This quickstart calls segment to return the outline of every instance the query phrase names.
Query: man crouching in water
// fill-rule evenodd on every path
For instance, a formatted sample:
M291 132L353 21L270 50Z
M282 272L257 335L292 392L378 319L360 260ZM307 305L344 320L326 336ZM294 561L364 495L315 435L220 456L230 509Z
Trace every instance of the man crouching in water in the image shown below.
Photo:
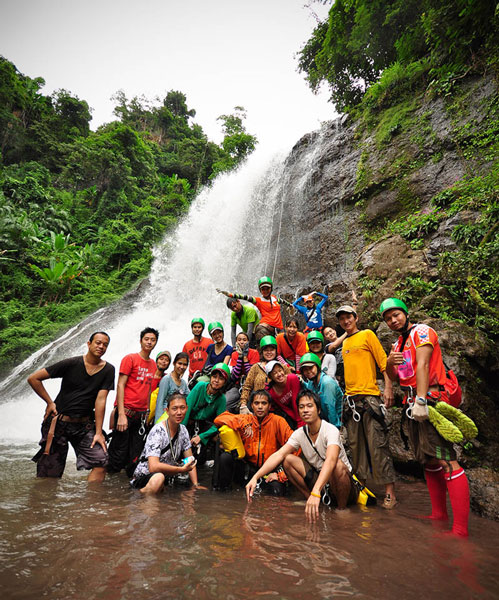
M252 498L258 479L275 470L278 465L282 463L288 479L307 499L305 511L308 519L315 522L318 517L321 493L325 485L329 483L331 493L335 496L338 509L343 510L350 504L355 503L358 495L352 483L351 474L351 467L340 439L339 429L320 418L320 398L313 392L304 389L298 394L297 401L299 414L305 425L294 432L282 448L270 456L247 484L246 491L248 502ZM304 456L298 457L292 453L300 448Z
M109 391L114 389L115 367L102 359L110 342L109 334L103 332L96 332L91 335L87 344L88 350L85 355L66 359L36 371L28 377L28 382L38 396L47 403L42 426L41 450L31 459L37 463L37 477L62 477L65 467L69 442L73 446L77 459L76 465L78 470L86 469L91 471L88 477L88 482L100 482L104 480L108 461L107 449L102 427L106 402ZM43 385L43 381L51 378L62 378L61 388L54 402Z
M131 482L131 486L145 494L157 494L163 490L165 483L173 479L176 475L188 473L192 484L195 489L207 489L201 487L198 482L196 467L196 462L192 454L190 438L187 428L181 424L187 411L186 396L178 392L174 392L167 400L167 410L168 418L154 426L149 433L143 450ZM183 459L189 459L185 465Z

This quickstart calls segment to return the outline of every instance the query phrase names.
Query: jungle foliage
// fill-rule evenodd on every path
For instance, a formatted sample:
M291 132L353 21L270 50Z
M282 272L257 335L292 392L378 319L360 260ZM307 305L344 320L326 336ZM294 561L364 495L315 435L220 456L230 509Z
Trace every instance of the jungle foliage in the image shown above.
M400 212L387 222L365 227L367 241L377 240L386 235L400 234L413 248L425 250L440 227L452 218L459 223L451 228L452 250L441 252L436 268L400 281L395 293L410 304L431 316L460 321L478 327L494 339L499 332L499 249L497 231L499 220L499 101L497 93L481 100L480 114L469 115L470 95L476 89L472 82L483 76L497 80L499 63L498 40L499 4L486 0L335 0L325 21L319 24L299 54L299 69L304 72L311 89L317 92L323 84L329 87L332 100L340 111L347 111L356 121L356 135L360 151L356 188L360 206L373 193L386 189L396 194ZM417 190L411 183L411 175L428 162L438 165L449 148L442 144L432 126L431 102L438 98L449 118L451 143L467 174L436 195L429 204L421 205ZM372 160L371 139L380 153L393 146L400 148L396 158L381 167ZM382 282L360 281L362 296L368 302Z
M117 120L90 131L91 111L87 103L63 89L49 96L42 94L44 79L23 76L8 59L0 57L0 368L2 372L93 311L119 297L147 274L152 260L151 247L178 221L201 186L206 185L219 173L237 167L255 148L257 140L244 129L244 108L236 107L233 114L220 116L224 137L221 146L209 141L201 127L193 121L195 110L188 108L186 96L180 91L170 91L163 100L150 101L143 97L128 99L121 90L114 97Z
M335 0L329 12L328 19L318 25L309 39L299 53L299 69L304 72L311 89L317 92L323 83L329 87L332 100L340 111L348 111L366 99L381 106L392 96L421 85L438 92L449 92L454 82L470 72L482 72L490 65L497 68L497 36L499 14L495 2L488 0Z

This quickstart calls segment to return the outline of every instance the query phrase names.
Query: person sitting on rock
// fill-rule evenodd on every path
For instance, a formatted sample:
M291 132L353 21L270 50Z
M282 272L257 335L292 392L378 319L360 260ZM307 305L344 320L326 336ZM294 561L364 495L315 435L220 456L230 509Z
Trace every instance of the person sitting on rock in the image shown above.
M224 330L223 325L219 322L211 322L208 326L208 331L213 341L214 342L207 347L207 358L203 368L205 372L216 364L222 362L228 365L233 351L233 347L225 342L224 337Z
M268 362L274 360L279 360L284 367L286 374L291 372L289 367L282 357L279 357L277 353L277 342L274 336L266 336L260 340L260 361L252 366L244 382L241 393L240 406L240 414L249 414L249 409L247 403L251 392L255 390L264 389L269 381L269 378L266 372L265 367Z
M322 310L328 299L328 296L319 292L314 291L307 295L303 295L294 302L293 302L292 306L305 317L306 322L306 326L304 330L305 333L312 330L321 330L323 325ZM317 305L315 303L314 295L319 296L321 299ZM301 304L302 301L304 305Z
M331 354L326 354L324 350L324 337L322 333L318 331L311 331L307 336L307 342L310 352L316 354L321 361L321 368L322 372L334 378L336 373L337 366L335 356Z
M260 360L260 356L257 350L249 347L249 340L248 335L244 332L239 332L236 339L235 349L233 351L229 365L231 369L231 376L229 386L225 393L226 397L226 406L227 410L233 413L239 413L240 397L242 385L252 366Z
M337 427L341 427L342 421L342 414L343 394L336 380L328 375L322 372L320 359L316 354L309 352L304 355L300 362L300 370L303 380L303 384L305 388L311 390L318 395L321 401L321 409L323 418Z
M218 292L228 297L250 302L256 306L260 312L261 316L261 320L255 329L255 338L258 343L264 336L271 335L275 336L278 333L282 331L283 327L280 306L283 304L289 306L293 306L284 299L272 295L273 286L273 282L270 277L264 276L258 281L258 287L263 297L256 297L227 292L217 289Z
M238 325L248 336L250 347L254 349L256 341L254 337L254 331L260 320L259 314L255 307L248 304L242 304L240 300L236 298L229 297L227 300L227 306L231 311L231 342L233 347L236 343L237 329Z
M294 317L291 317L286 320L285 332L277 335L277 347L278 355L285 359L293 372L296 372L301 356L307 352L307 345L305 337L299 330L298 320Z
M282 364L275 360L266 363L265 370L270 380L266 387L271 399L271 410L275 413L284 417L293 430L304 424L299 416L296 400L302 386L301 382L298 376L292 373L286 373Z

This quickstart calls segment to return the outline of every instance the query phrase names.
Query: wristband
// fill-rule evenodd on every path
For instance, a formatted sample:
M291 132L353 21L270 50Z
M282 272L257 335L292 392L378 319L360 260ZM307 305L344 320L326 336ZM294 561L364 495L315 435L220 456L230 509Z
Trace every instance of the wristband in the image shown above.
M310 496L312 496L316 497L320 499L321 497L321 495L313 492L312 493L311 491Z
M418 396L416 397L416 401L418 404L425 405L427 404L427 402L426 398Z

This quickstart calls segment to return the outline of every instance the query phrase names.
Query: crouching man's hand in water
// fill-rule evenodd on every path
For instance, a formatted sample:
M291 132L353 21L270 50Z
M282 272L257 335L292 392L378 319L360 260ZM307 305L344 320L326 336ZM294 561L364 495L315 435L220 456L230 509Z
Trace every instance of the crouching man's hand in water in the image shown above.
M248 483L246 486L246 491L247 501L249 502L252 500L253 494L256 488L257 482L257 481L254 476Z

